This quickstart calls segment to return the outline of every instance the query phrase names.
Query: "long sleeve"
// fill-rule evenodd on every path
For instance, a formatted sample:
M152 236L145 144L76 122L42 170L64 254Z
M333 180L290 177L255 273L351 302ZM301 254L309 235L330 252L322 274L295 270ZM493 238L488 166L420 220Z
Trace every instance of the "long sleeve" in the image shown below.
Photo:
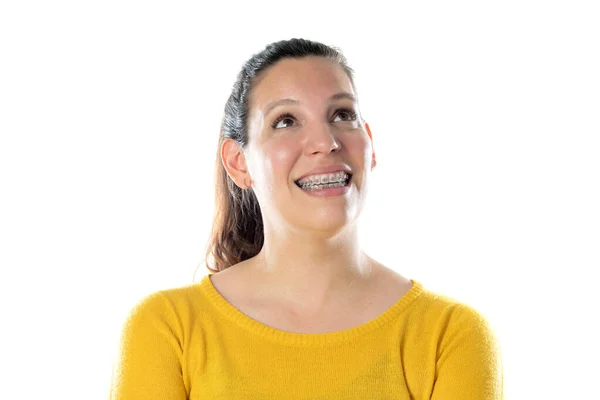
M183 329L179 320L167 298L160 291L145 297L135 306L128 317L121 334L119 354L114 366L110 391L110 400L187 400L187 395L182 372L182 335Z
M482 315L472 308L464 304L459 307L456 319L449 326L440 343L436 368L436 378L430 400L502 400L504 387L501 349L498 340L488 322Z

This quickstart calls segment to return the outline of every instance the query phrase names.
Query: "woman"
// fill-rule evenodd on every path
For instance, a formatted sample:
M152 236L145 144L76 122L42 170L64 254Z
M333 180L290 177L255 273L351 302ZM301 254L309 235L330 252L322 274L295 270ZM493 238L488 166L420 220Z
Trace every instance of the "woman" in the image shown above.
M140 302L129 317L123 331L120 357L113 376L111 399L435 399L501 399L503 386L500 347L485 318L472 308L453 299L426 290L419 282L401 275L365 254L360 247L357 222L366 200L371 173L376 164L371 131L360 115L353 73L339 50L308 40L295 39L273 43L245 63L225 108L216 164L216 216L206 257L214 261L201 283L153 293Z

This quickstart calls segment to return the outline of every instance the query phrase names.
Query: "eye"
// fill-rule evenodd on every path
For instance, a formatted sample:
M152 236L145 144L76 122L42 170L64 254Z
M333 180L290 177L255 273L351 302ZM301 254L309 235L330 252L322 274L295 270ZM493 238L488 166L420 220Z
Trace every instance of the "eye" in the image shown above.
M336 111L336 117L341 116L343 120L339 121L334 120L333 122L352 122L357 120L357 114L354 110L345 108L341 108ZM290 122L294 122L294 116L289 113L283 113L276 118L271 124L272 129L279 129L284 128L287 126L278 127L281 122L287 123Z
M342 122L346 122L355 121L357 118L357 113L354 111L350 109L342 108L344 109L338 109L337 111L336 118L341 115L342 116L346 116L347 119L342 119L341 123Z
M277 125L281 122L293 121L294 116L288 113L283 113L285 114L282 114L275 119L271 125L272 128L277 129Z

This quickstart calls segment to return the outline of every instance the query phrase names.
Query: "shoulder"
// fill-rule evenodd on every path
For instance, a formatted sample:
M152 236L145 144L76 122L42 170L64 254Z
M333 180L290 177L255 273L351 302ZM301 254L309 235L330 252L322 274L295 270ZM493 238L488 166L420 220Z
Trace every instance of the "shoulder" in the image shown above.
M193 322L194 317L200 310L202 303L200 296L199 283L196 283L188 285L158 290L150 292L144 295L138 300L134 304L129 311L126 320L126 326L132 329L147 329L144 327L156 326L157 323L172 326L176 332L181 330L182 326Z
M475 307L467 303L449 295L431 290L425 287L422 291L422 295L420 296L420 300L432 313L437 315L440 318L452 323L483 323L487 320L482 313Z
M432 334L432 338L438 343L439 357L450 352L457 351L465 356L469 354L476 358L491 360L496 360L500 358L501 349L498 337L489 320L481 311L474 306L449 296L433 292L425 289L419 299L421 304L420 314L424 323Z
M148 331L159 325L165 324L171 326L177 326L177 319L172 306L162 291L156 291L147 294L140 298L129 310L123 328L123 334L131 338L138 337L144 337L152 334Z
M371 289L381 292L382 291L404 294L408 292L412 288L413 284L412 280L402 275L393 269L371 258L370 257L375 272L374 277L375 277L370 284Z
M488 317L475 306L445 294L430 290L419 282L417 282L421 289L418 297L412 306L412 311L409 317L411 325L419 326L431 333L440 342L452 341L460 337L465 340L497 342L496 335Z
M187 298L187 290L181 288L155 291L144 296L131 308L121 332L118 352L114 361L111 388L111 398L169 398L176 395L180 398L188 397L191 379L188 374L182 377L181 371L195 370L199 354L205 354L198 346L190 348L185 342L189 337L190 343L203 343L198 340L193 341L186 323L186 313L181 311L182 299ZM187 349L197 357L192 359L187 353Z

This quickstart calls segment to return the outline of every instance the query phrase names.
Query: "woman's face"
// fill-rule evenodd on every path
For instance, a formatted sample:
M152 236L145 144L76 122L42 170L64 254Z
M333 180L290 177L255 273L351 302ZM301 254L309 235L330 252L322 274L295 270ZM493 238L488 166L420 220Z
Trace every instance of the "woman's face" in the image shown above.
M250 94L248 127L249 141L245 154L247 166L263 216L277 227L302 227L328 231L337 231L357 218L364 206L374 154L370 135L360 119L360 114L349 78L339 65L322 57L311 56L299 59L284 58L259 75ZM297 186L295 181L315 168L339 163L344 164L351 169L352 177L349 184L349 189L345 194L332 197L314 197Z

